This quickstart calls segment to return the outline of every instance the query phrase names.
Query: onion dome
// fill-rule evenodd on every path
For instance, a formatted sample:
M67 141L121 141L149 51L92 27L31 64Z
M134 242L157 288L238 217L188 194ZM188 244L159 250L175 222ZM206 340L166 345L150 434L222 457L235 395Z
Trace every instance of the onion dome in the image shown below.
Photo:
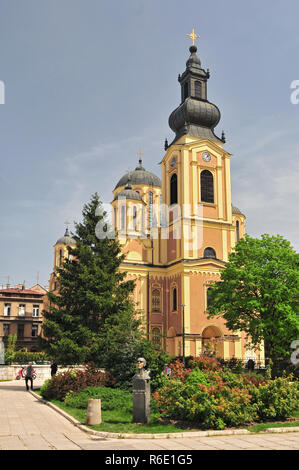
M68 228L66 228L65 235L57 240L56 245L60 244L71 245L75 245L76 243L74 239L70 236Z
M115 189L122 186L125 186L128 182L132 185L143 185L156 186L161 187L161 181L159 177L148 171L143 167L142 161L143 160L139 159L139 163L133 172L128 172L120 179L115 187Z
M115 196L114 201L116 200L123 199L131 199L135 200L142 201L142 199L140 195L137 191L133 190L132 187L130 183L130 178L126 185L124 190L121 191Z
M217 137L214 133L214 129L220 120L221 114L219 109L215 104L211 103L207 100L207 81L210 76L209 70L205 71L201 66L201 62L196 53L197 49L195 45L189 48L191 54L186 63L186 70L178 79L181 85L181 92L182 100L180 106L175 109L171 114L169 118L169 125L176 135L173 143L183 135L187 134L193 136L223 143L223 140Z
M232 214L239 215L244 215L242 211L238 208L236 206L232 205Z

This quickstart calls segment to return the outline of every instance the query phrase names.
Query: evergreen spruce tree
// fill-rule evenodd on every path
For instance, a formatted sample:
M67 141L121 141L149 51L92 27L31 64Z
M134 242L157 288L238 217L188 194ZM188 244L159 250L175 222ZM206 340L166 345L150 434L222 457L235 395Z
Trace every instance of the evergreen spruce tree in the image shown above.
M94 193L89 203L84 206L82 223L75 223L75 231L72 235L76 243L75 247L68 247L70 258L66 259L61 268L57 268L59 287L58 295L52 292L48 293L50 304L48 311L44 311L44 318L43 331L46 339L42 340L44 348L59 364L81 364L92 362L118 375L117 381L126 380L124 367L121 366L124 357L133 357L138 345L142 339L142 335L139 322L136 318L135 308L130 296L134 289L134 281L125 280L126 273L118 271L124 258L117 240L107 238L99 239L96 234L96 229L99 223L107 227L106 216L98 195Z

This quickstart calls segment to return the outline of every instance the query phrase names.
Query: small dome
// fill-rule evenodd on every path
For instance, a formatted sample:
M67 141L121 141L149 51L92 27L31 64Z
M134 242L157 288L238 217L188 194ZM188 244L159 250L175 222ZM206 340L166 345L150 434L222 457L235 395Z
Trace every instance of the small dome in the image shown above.
M137 191L133 190L131 184L131 179L129 175L129 179L125 187L125 189L119 192L114 199L114 200L123 199L131 199L135 200L142 201L142 199L140 195Z
M58 239L55 245L61 244L70 245L75 245L76 243L74 239L70 236L68 228L67 228L64 236Z
M232 213L235 214L244 215L242 211L238 208L236 206L232 205Z
M189 50L191 54L189 58L186 63L187 70L188 69L195 68L201 70L201 62L199 58L196 53L197 51L197 47L195 46L191 46L189 49Z
M135 200L142 201L142 199L140 195L137 191L135 191L132 189L124 189L118 193L114 199L114 200L123 199L131 199Z
M115 187L115 189L119 187L125 186L129 181L131 185L143 185L156 186L161 187L161 182L160 178L145 169L142 164L141 158L138 165L133 172L128 172L120 179Z

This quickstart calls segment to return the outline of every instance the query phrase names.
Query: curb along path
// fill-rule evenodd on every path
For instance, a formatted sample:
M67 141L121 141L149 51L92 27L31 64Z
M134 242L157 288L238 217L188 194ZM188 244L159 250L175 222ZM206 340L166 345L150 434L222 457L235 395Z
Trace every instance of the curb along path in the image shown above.
M253 434L246 430L245 434L224 434L225 431L212 431L212 435L205 432L191 433L176 433L177 438L170 434L133 435L102 433L91 430L50 403L45 404L39 396L26 391L24 382L12 381L0 383L0 450L90 450L113 451L137 451L142 450L162 452L167 451L179 451L184 453L196 450L292 450L299 449L299 434L288 428L288 433L280 434L275 428L275 433ZM35 386L42 385L36 382Z
M255 434L246 429L226 430L191 431L175 433L140 434L126 433L112 433L100 431L95 431L84 425L59 407L44 399L32 391L29 392L40 401L50 407L70 421L70 422L83 431L94 436L98 436L104 438L140 439L159 439L180 438L184 438L218 436L243 435L253 435ZM262 432L257 433L259 434L270 433L276 433L299 432L299 426L295 427L269 428Z

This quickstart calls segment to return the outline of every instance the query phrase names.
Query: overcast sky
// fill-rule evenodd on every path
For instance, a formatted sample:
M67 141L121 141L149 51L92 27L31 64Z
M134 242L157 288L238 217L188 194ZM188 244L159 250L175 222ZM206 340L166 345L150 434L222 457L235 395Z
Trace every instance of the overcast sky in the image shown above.
M221 109L222 118L215 131L219 136L224 128L227 139L225 147L231 154L232 200L247 215L247 232L254 237L263 233L282 234L299 250L298 230L299 168L299 106L291 103L291 82L299 79L298 55L299 47L299 4L297 0L272 1L214 0L210 2L199 0L114 0L0 0L0 79L5 85L5 104L0 106L0 155L1 161L0 184L1 203L0 222L0 284L6 284L8 275L12 284L26 281L26 286L34 285L39 271L39 282L46 286L53 264L53 244L65 232L65 220L80 221L83 205L96 190L104 202L111 202L113 188L122 175L136 166L138 149L142 148L144 167L160 176L160 162L164 153L164 139L172 140L173 135L168 125L169 114L180 103L180 88L176 76L184 71L191 41L185 35L194 29L199 33L198 52L203 67L211 69L211 77L208 83L208 99Z

